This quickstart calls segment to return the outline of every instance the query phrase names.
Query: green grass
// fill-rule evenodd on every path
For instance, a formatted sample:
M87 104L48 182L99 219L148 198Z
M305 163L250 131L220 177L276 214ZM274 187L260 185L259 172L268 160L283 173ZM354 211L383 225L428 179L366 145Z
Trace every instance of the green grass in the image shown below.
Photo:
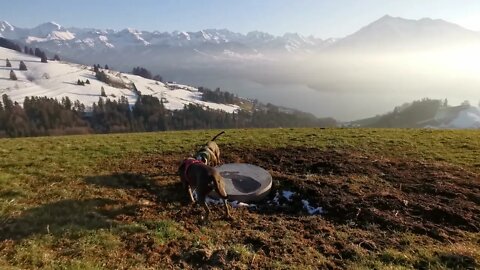
M201 243L212 249L223 249L237 261L240 268L246 268L258 257L252 247L239 243L225 243L214 227L227 228L228 222L215 221L214 226L201 229L193 234L180 221L171 219L171 212L179 211L177 203L165 205L161 220L136 220L112 221L110 217L113 213L132 217L139 207L131 204L132 194L127 190L85 184L85 178L109 176L122 170L118 165L127 160L146 155L187 157L200 145L210 139L218 130L202 131L179 131L173 132L4 139L0 140L0 269L42 268L47 269L79 269L150 268L149 259L145 254L125 254L120 252L129 243L122 238L136 234L151 236L157 246L166 246L180 239L190 245ZM356 150L381 156L416 159L432 162L442 162L480 172L480 131L393 129L244 129L240 130L229 130L217 140L221 147L264 148L312 147L324 149L339 149ZM433 243L424 244L417 249L417 238L405 240L411 242L406 250L389 249L373 254L359 254L363 257L350 265L352 269L401 269L424 266L439 270L460 263L463 255L480 260L479 235L474 233L464 244L451 245L447 248ZM305 264L310 257L316 260L328 260L314 248L305 248ZM278 258L269 262L271 268L284 269L293 267ZM13 219L14 227L7 227ZM3 238L17 238L12 241Z

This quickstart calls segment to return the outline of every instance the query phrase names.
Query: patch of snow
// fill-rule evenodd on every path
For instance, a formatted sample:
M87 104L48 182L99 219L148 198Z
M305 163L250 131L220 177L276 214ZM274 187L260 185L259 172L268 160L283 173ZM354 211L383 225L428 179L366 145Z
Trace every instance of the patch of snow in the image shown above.
M289 191L288 190L284 190L283 192L282 190L282 196L289 201L292 201L292 196L296 194L295 192Z
M47 38L41 38L32 36L28 36L26 40L26 43L29 44L33 42L44 42L50 40Z
M75 38L75 35L72 33L68 31L52 31L47 37L47 39L52 40L62 40L66 41L67 40L71 40Z
M114 45L110 43L109 42L108 37L103 35L100 35L98 38L99 40L105 44L105 46L109 47L110 48L114 48Z
M456 118L451 121L448 125L448 127L455 128L463 129L470 128L480 128L480 112L479 108L474 107L470 107L466 109L461 111Z
M281 197L285 198L287 201L291 202L292 200L292 196L296 194L297 193L290 191L286 190L282 190L284 191L281 191L281 195L279 191L277 191L275 197L271 200L278 206L280 205L279 202L279 201Z
M236 208L243 207L252 208L256 208L256 205L254 204L250 204L242 202L236 201L228 201L227 199L227 203L231 205L231 207ZM205 201L206 201L207 204L223 205L223 200L221 199L215 199L207 196ZM194 195L195 199L197 199L196 194L194 191Z
M279 204L279 197L280 195L278 191L277 191L275 195L275 196L272 201L278 206Z
M181 37L185 38L187 40L191 40L190 36L187 32L181 31L183 32L179 32L178 35Z
M95 43L93 39L91 38L87 38L81 41L82 42L88 46L90 47L94 47L95 45Z
M6 21L1 21L0 24L0 31L14 31L15 28L8 22Z
M302 200L303 206L306 211L311 215L319 214L323 214L324 212L323 208L321 207L316 207L316 208L311 206L309 202L306 200Z

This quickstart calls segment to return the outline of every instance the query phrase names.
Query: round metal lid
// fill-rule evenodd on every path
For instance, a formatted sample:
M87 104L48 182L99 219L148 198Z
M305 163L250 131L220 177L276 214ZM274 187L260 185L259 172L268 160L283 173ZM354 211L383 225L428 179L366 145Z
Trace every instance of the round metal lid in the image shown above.
M261 200L268 194L272 186L272 178L268 171L260 167L254 165L241 163L229 163L231 164L226 164L216 167L216 169L224 179L226 192L228 195L229 200L236 200L240 202L252 202ZM217 193L213 192L210 194L214 197L218 197Z

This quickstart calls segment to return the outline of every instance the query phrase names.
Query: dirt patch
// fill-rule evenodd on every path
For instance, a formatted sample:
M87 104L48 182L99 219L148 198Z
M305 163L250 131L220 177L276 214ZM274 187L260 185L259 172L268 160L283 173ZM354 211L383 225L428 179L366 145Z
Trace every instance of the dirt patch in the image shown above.
M213 224L202 225L199 220L201 210L188 206L176 174L177 167L183 156L177 155L136 157L118 165L117 172L103 179L98 177L87 179L88 184L100 185L112 189L126 189L126 194L121 200L138 206L136 212L113 217L118 222L125 223L168 218L180 224L184 238L161 245L156 244L147 233L125 236L126 249L133 253L142 254L152 266L169 265L176 268L196 268L202 266L222 268L235 268L241 265L251 268L268 268L285 265L307 265L332 269L345 267L362 256L393 247L401 249L404 241L397 236L400 231L426 237L430 243L451 243L461 240L465 232L480 233L480 175L463 168L440 163L382 157L359 152L311 149L307 148L255 149L222 148L223 163L244 162L260 166L270 171L274 180L274 186L270 195L254 208L238 208L233 211L235 221L222 221L222 206L211 205ZM478 263L473 258L455 257L443 255L442 259L450 264L460 258L474 268ZM302 200L306 200L314 207L322 207L322 215L309 215ZM204 230L215 231L215 239L210 242L195 238L209 233ZM281 196L281 191L290 191L294 194L288 198ZM240 245L246 249L235 250L236 245Z
M480 232L480 180L479 175L461 168L439 163L427 163L418 161L393 159L346 151L319 151L315 149L288 149L269 151L251 151L255 155L245 155L241 158L243 151L225 151L225 162L238 161L255 164L270 170L281 186L290 187L323 207L326 211L324 217L336 223L346 224L353 222L360 227L373 223L385 229L408 230L441 238L443 234L455 233L458 229L473 232Z

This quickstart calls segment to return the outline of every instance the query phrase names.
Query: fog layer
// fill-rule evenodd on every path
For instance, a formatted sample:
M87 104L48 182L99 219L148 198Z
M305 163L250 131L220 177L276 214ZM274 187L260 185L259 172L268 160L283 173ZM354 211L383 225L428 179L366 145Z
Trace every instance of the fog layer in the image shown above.
M433 50L429 51L376 53L372 52L341 53L329 52L319 54L297 55L273 55L261 61L225 62L202 66L188 65L179 68L162 70L165 78L213 88L219 87L246 97L258 99L263 102L270 102L275 104L289 106L313 113L318 116L331 116L341 120L351 120L371 116L393 110L394 106L425 97L443 99L447 98L451 104L457 104L467 100L476 105L479 99L480 79L480 48L472 47L459 47L454 49Z

